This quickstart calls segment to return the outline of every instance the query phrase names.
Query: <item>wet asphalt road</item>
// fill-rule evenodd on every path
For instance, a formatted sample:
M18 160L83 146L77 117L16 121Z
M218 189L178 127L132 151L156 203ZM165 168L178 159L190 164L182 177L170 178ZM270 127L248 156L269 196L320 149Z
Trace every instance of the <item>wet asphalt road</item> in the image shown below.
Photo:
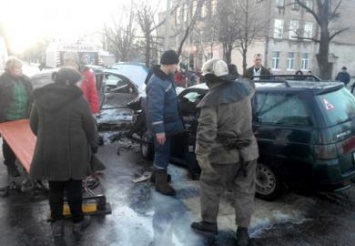
M177 190L178 194L175 198L167 197L155 193L154 188L148 181L135 184L130 181L137 175L151 169L151 163L143 160L139 154L137 145L132 146L126 142L116 142L101 147L98 156L106 163L107 168L101 181L106 197L112 208L112 214L104 216L92 216L92 225L87 229L81 242L74 241L71 231L71 220L66 221L65 238L67 245L132 246L147 246L151 245L162 246L201 246L205 245L226 246L235 245L235 231L233 211L230 205L230 193L226 193L221 203L219 222L219 235L215 238L206 238L195 234L189 227L192 222L199 219L199 190L198 181L193 181L189 179L184 168L171 165L169 171L172 175L172 184ZM275 202L267 202L256 199L255 212L250 230L253 237L253 245L263 245L267 246L282 245L355 245L355 214L354 209L355 189L352 188L341 193L333 194L316 194L305 196L292 193L288 193ZM14 191L7 197L0 197L0 245L21 246L34 245L32 246L54 245L52 239L50 225L47 221L49 210L48 203L45 196L41 195L33 196L32 192L23 192ZM5 167L0 164L0 184L5 185L8 179Z

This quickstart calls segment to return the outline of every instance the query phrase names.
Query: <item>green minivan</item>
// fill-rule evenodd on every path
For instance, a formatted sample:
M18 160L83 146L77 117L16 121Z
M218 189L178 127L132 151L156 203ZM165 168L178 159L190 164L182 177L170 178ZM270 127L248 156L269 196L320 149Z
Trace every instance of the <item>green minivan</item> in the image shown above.
M282 192L283 184L296 188L313 188L329 190L343 189L350 186L351 179L355 177L355 98L341 83L332 82L287 81L283 83L272 83L270 87L267 83L256 83L257 89L254 99L254 127L259 146L260 156L258 163L257 180L258 196L268 200L274 199Z

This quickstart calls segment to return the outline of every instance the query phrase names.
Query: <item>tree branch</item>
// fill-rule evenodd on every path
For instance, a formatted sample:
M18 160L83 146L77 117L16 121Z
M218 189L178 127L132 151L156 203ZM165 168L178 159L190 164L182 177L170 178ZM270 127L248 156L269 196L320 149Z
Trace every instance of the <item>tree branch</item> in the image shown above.
M314 11L307 6L305 4L302 0L295 0L296 2L297 3L303 8L309 12L315 19L319 25L321 25L321 21L319 17L315 12L316 11ZM320 3L320 0L316 0L318 1L318 7Z
M337 31L330 36L328 40L330 41L336 36L342 33L343 32L344 32L350 29L351 28L348 27L341 29Z

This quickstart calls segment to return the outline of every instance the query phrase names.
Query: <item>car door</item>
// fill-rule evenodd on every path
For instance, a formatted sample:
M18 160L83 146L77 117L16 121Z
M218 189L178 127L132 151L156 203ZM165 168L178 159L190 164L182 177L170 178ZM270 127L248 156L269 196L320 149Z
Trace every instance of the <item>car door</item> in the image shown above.
M132 120L132 110L126 107L127 103L135 99L138 95L138 90L136 85L130 80L126 77L116 73L104 72L102 80L102 87L100 91L101 97L101 116L98 120L98 124L113 125L117 124L123 121L128 121Z
M171 152L173 159L180 162L185 164L190 172L193 176L198 174L200 170L197 163L194 151L195 151L196 134L197 126L198 109L196 107L200 100L204 97L207 92L207 89L192 88L188 88L180 93L178 96L178 101L181 114L184 124L185 128L185 132L174 137Z
M270 167L285 179L292 182L302 182L308 177L312 175L312 148L311 143L314 124L312 109L307 101L307 93L287 92L275 92L266 91L262 92L257 92L254 97L254 118L253 123L256 137L258 141L260 156L259 161L271 166Z

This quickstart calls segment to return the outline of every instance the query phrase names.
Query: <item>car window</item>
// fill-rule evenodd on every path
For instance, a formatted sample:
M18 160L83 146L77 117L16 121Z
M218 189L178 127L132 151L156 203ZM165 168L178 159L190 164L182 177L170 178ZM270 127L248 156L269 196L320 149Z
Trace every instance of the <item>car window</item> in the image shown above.
M256 121L260 123L269 123L293 126L291 125L306 126L312 125L310 114L306 104L297 94L283 93L257 93L255 96L255 105Z
M326 122L327 126L332 126L355 118L355 99L353 95L347 89L343 88L342 89L328 93L316 96L316 100L321 104L321 110L325 112Z
M115 75L111 74L106 74L105 77L105 93L132 93L135 91L134 90L131 83L127 80Z
M185 94L184 97L185 98L189 101L192 102L196 102L196 101L201 99L201 97L202 93L196 92L192 92Z
M196 113L196 107L197 105L204 95L205 94L201 92L191 91L181 96L179 102L180 100L180 108L183 115L192 113Z

